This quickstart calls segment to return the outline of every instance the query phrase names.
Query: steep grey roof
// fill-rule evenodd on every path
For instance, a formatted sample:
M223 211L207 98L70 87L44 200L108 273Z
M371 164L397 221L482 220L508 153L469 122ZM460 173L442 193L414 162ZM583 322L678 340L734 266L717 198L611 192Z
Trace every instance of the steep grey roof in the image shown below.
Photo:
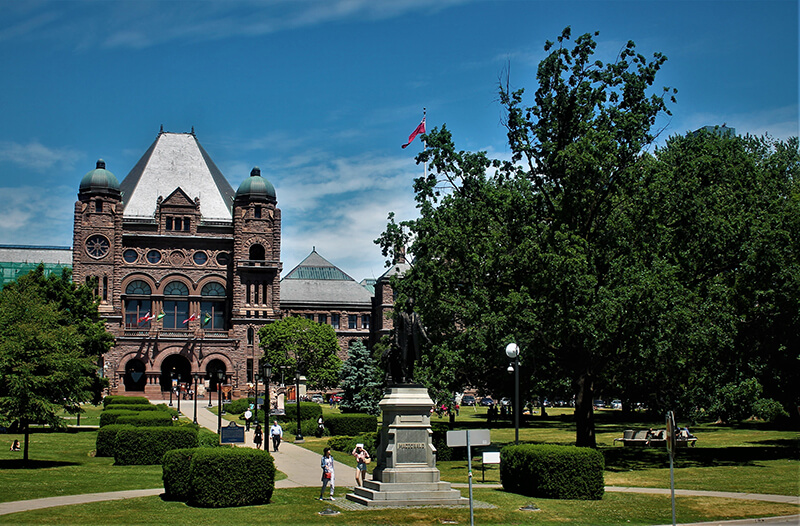
M411 268L410 264L404 261L402 261L393 264L386 272L379 277L377 281L379 282L388 280L391 276L398 275L402 276L407 271Z
M358 283L340 269L325 259L314 250L311 254L299 264L281 280L281 305L353 305L367 307L371 305L371 294L367 289Z
M156 208L157 198L161 196L166 197L179 187L192 199L199 197L201 217L207 220L232 220L231 209L234 190L197 140L193 133L175 133L161 132L154 142L120 184L124 206L123 218L152 218Z

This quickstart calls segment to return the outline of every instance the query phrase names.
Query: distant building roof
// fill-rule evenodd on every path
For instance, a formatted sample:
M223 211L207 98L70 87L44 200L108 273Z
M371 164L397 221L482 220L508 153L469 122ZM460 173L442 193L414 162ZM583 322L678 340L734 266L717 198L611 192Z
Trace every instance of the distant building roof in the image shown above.
M175 133L161 132L150 147L120 184L124 206L123 218L152 218L155 212L158 196L166 197L179 187L192 199L199 198L201 217L207 220L232 220L231 209L235 192L208 154L199 143L193 133Z
M281 304L283 309L290 305L306 306L311 305L352 305L364 307L370 306L372 293L341 270L318 254L315 249L310 254L281 280Z
M52 272L60 272L62 268L72 267L72 249L68 247L46 246L10 245L0 245L0 290L8 283L12 282L42 264L47 276Z

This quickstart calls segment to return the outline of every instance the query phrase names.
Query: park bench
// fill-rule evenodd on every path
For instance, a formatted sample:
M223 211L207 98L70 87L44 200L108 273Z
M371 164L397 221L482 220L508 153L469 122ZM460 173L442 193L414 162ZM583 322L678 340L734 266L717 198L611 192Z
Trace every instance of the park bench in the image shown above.
M666 446L666 430L661 429L650 432L647 430L624 430L623 437L614 439L615 443L619 442L628 447L662 447ZM695 446L697 438L684 430L677 437L676 444L679 447Z

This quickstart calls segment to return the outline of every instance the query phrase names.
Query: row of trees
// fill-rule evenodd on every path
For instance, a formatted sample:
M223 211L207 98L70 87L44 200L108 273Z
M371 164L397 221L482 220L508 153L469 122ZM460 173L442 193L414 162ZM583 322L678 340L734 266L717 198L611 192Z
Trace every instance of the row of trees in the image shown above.
M755 378L767 396L788 405L796 403L798 330L800 295L798 180L800 169L798 142L702 133L671 137L663 147L647 154L657 115L668 112L675 90L650 93L655 77L666 58L658 53L649 61L629 41L614 62L606 64L593 59L596 44L592 35L580 35L570 49L568 27L556 41L545 44L549 54L539 65L533 104L525 106L524 91L500 87L511 160L489 159L485 152L458 151L446 125L427 134L427 149L416 158L430 166L430 174L413 182L420 218L398 223L390 213L387 229L377 241L391 258L409 243L416 260L412 269L394 284L401 304L412 297L433 342L419 369L428 385L452 392L468 385L502 393L508 384L503 349L510 340L521 345L523 389L532 394L575 394L578 446L595 446L592 402L598 392L620 393L626 401L643 401L656 410L679 409L684 414L713 406L717 393Z

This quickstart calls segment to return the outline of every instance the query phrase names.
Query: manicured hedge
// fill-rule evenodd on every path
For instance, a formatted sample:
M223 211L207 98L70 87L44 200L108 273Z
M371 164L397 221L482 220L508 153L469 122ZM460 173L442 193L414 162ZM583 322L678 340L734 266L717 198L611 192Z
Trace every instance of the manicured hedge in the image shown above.
M138 427L131 429L122 429L117 434L116 444L114 455L116 465L142 465L161 464L163 456L168 450L194 447L198 447L197 430L188 426L177 426L173 427Z
M602 498L604 491L604 459L601 453L595 449L570 446L540 445L505 446L501 451L500 475L503 486L506 491L533 497L560 499L574 499L597 500Z
M317 420L322 414L322 409L319 403L308 402L300 402L300 420ZM297 421L297 410L296 403L291 401L285 403L285 416L279 417L282 422Z
M129 425L111 424L100 428L97 435L95 457L113 457L116 445L116 438L119 431L123 429L134 429L134 427Z
M106 396L103 400L103 404L104 408L112 404L135 404L139 405L150 404L149 400L145 397L139 396L133 397L117 395Z
M213 431L206 428L200 428L198 431L198 447L216 447L220 446L220 439L219 434ZM226 444L227 447L230 444Z
M198 448L184 448L167 451L164 455L162 462L162 478L164 485L165 493L167 500L176 500L186 502L191 498L191 460Z
M101 428L102 427L108 425L115 424L118 418L122 416L130 416L138 414L138 411L120 410L115 410L111 411L105 410L100 413L100 420L99 424Z
M160 409L156 406L151 404L115 404L106 405L104 409L106 411L122 410L133 411L157 411Z
M251 397L247 398L243 398L231 401L231 403L222 405L224 409L227 413L240 415L247 409L248 409L250 405L255 403L255 399Z
M332 436L343 435L353 436L363 433L374 432L377 428L377 417L374 415L351 413L353 414L334 415L330 415L324 420L324 424L330 431Z
M214 508L267 504L271 499L274 489L275 468L272 457L267 451L249 448L198 448L191 457L189 502L196 506Z
M173 420L169 413L161 411L148 411L144 412L141 412L130 415L123 415L118 417L115 423L122 424L127 424L139 427L168 427L173 425Z

